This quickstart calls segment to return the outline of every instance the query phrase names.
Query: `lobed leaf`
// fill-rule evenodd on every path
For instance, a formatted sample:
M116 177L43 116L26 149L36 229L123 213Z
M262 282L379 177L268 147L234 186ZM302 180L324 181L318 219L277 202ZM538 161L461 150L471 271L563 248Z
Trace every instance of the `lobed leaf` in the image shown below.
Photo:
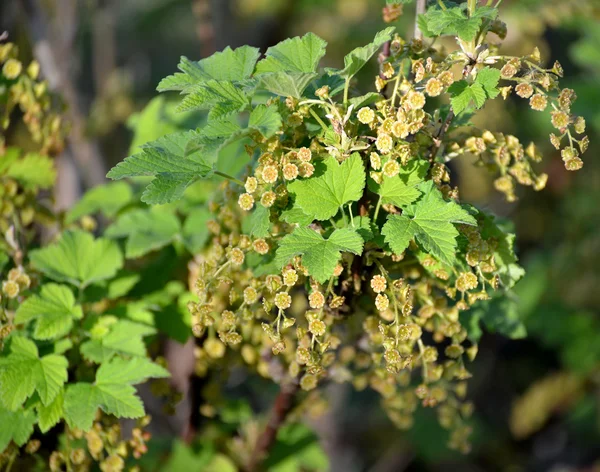
M265 73L259 78L261 79L260 86L261 87L277 95L285 97L291 96L298 99L302 98L304 92L308 86L318 75L317 73L307 72L290 72L278 71L280 72Z
M127 237L125 249L127 258L137 258L171 243L180 231L180 225L178 217L171 212L165 211L142 210L140 209L125 213L111 225L107 229L105 233L106 237L116 238Z
M160 92L171 90L185 91L194 85L211 80L224 81L241 81L249 78L252 74L260 54L259 49L248 46L243 46L234 50L229 47L197 62L192 61L182 56L178 68L182 72L163 78L156 89Z
M321 283L329 279L333 274L342 252L349 252L360 255L363 249L363 240L358 232L350 228L337 229L326 239L317 232L311 229L299 227L282 239L276 253L275 263L280 267L286 264L295 256L302 255L302 263L308 270L312 278Z
M117 244L111 240L102 238L95 240L92 235L83 231L77 230L64 232L58 241L44 248L35 250L30 252L30 260L34 267L44 273L47 277L60 282L66 282L79 287L84 287L93 282L113 277L123 265L123 257Z
M389 27L377 33L373 41L368 45L356 48L344 57L344 69L340 70L329 69L329 74L336 74L348 79L352 77L365 66L368 62L384 43L390 40L395 30L395 27Z
M4 357L0 357L0 403L10 411L14 411L21 407L27 398L37 391L43 405L48 405L58 395L67 380L67 371L68 361L63 355L50 354L40 358L37 347L33 341L20 337L12 337L9 354Z
M256 69L256 74L262 74L276 72L290 72L311 73L315 72L320 60L325 54L326 42L313 33L308 33L302 37L298 37L287 39L274 46L267 49L265 58L258 62Z
M58 338L68 333L72 329L74 319L80 319L84 316L80 305L77 305L73 293L67 286L50 283L42 286L39 295L33 295L26 299L17 309L14 319L15 323L26 323L35 319L35 328L33 332L33 338L42 340Z
M448 265L453 265L456 257L457 243L456 239L459 234L452 223L461 223L471 225L476 225L476 221L467 211L460 207L456 202L444 200L442 195L433 182L429 181L420 185L419 189L424 195L416 204L405 209L402 215L390 215L381 232L395 254L401 255L408 247L411 240L416 239L426 251Z
M300 207L303 212L314 219L323 220L329 219L337 213L340 207L348 202L359 200L364 190L366 174L362 158L358 153L354 153L340 165L335 158L330 156L323 161L324 171L321 175L302 180L297 180L288 185L289 191L295 195L295 204Z
M93 384L80 382L69 386L66 391L64 399L64 410L65 418L70 427L88 431L92 426L98 407L106 413L114 415L119 418L138 418L145 414L143 404L132 385L138 384L148 378L161 378L169 376L169 372L145 358L134 358L127 360L117 358L102 365L96 373L96 380Z
M5 451L12 440L16 445L20 447L25 445L34 431L34 426L37 420L35 413L32 409L26 409L13 412L1 407L0 405L0 430L0 451Z
M394 177L383 176L383 181L379 184L370 178L368 182L369 189L380 196L384 205L390 203L399 207L403 207L416 201L421 194L417 187L425 178L430 164L424 160L411 160L406 167L402 167L399 174Z

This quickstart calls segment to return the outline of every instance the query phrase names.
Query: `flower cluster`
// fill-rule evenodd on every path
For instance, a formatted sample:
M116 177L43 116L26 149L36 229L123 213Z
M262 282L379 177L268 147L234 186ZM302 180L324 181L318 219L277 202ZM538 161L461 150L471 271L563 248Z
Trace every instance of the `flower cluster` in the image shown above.
M283 127L268 140L256 134L246 150L255 163L240 186L224 182L220 195L211 204L210 243L190 264L190 287L199 297L189 304L196 339L196 374L204 376L215 366L226 369L239 364L279 383L294 381L307 393L328 382L351 382L356 389L371 388L381 394L383 407L398 427L409 428L418 405L436 409L440 424L451 431L450 446L468 452L469 419L474 407L466 399L466 382L471 375L467 364L478 355L477 337L465 321L492 298L504 297L522 274L512 247L512 236L497 225L492 216L459 203L458 189L451 186L448 161L467 153L478 156L478 164L499 174L494 186L513 201L517 182L541 191L548 177L533 168L542 158L534 143L524 147L516 136L453 125L454 111L439 106L440 97L472 86L491 98L515 93L537 111L551 110L551 122L558 131L551 139L557 150L565 139L569 144L560 151L568 169L580 168L588 138L574 138L584 132L584 119L570 115L575 92L559 88L560 65L542 69L538 51L526 58L505 57L485 48L475 60L460 52L449 55L424 45L422 40L405 41L397 36L390 42L390 57L384 57L374 86L382 95L375 101L336 102L328 85L315 90L314 98L271 99L269 103L281 113ZM427 222L417 229L399 251L388 238L385 222L398 217L405 225L419 224L419 199L426 182L445 206L466 211L447 231L457 233L453 258L447 258L437 244L447 244L428 234ZM324 249L320 259L310 250L345 228L359 232L363 240L363 253L343 250L327 278L315 275L313 269L331 255ZM331 157L342 167L357 155L365 173L362 194L347 198L324 173L331 172ZM338 213L321 219L320 212L298 200L302 182L314 182L324 198L342 202ZM302 225L316 234L310 245L301 246L281 265L281 249ZM461 78L453 73L456 63L465 66ZM259 227L265 220L268 231Z
M146 444L150 438L150 434L142 429L150 423L150 417L145 417L140 420L138 425L134 427L128 440L124 440L122 436L121 425L117 422L107 417L102 417L95 423L90 431L85 432L75 429L66 431L66 448L57 450L52 453L49 460L49 471L58 472L67 468L71 470L82 471L91 470L94 461L98 462L101 472L121 472L125 470L127 459L131 456L137 460L148 451ZM127 470L140 470L135 467Z
M9 127L13 111L17 108L24 114L22 119L29 131L34 142L40 145L40 153L55 155L60 153L64 146L64 138L66 130L60 114L56 109L55 101L49 91L47 82L39 79L40 67L35 60L25 67L19 59L18 48L12 43L0 43L0 72L2 79L0 87L0 121L0 127L5 130ZM0 155L4 154L5 139L0 135Z

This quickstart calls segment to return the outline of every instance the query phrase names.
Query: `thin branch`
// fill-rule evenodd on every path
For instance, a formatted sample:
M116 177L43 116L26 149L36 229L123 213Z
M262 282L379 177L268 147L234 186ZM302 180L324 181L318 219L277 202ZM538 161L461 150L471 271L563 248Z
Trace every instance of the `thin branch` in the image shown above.
M450 127L455 116L454 110L450 107L448 114L442 125L440 127L434 138L434 143L431 149L429 157L429 162L433 163L442 145L445 135ZM473 65L467 65L463 70L463 77L467 77L470 73L473 68Z
M280 391L274 402L267 426L258 439L257 443L246 468L246 472L255 472L259 470L264 459L275 442L278 432L294 405L296 395L299 389L298 381L294 381L281 385Z
M419 27L418 22L418 18L420 14L425 14L426 10L426 0L417 0L416 5L415 19L414 32L414 38L419 40L423 40L423 34Z
M448 130L455 116L454 112L452 108L450 108L447 116L443 123L438 130L434 138L434 143L432 147L430 152L429 159L430 163L433 163L438 152L443 142L444 137Z

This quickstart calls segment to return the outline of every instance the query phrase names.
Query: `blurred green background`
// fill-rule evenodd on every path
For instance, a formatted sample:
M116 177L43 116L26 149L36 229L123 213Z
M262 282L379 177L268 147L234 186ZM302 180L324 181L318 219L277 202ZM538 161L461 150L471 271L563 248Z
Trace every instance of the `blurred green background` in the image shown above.
M503 0L500 10L509 32L502 50L505 54L525 55L538 45L547 64L559 59L565 70L565 86L575 89L579 98L573 111L586 117L591 144L582 171L570 174L547 139L551 126L547 117L514 100L490 102L478 124L539 143L545 157L542 167L550 176L547 188L542 193L522 188L517 202L509 205L494 191L489 177L463 160L452 167L464 200L489 209L514 221L519 255L528 275L517 286L519 297L518 310L512 314L514 335L523 339L509 339L497 333L483 334L468 393L476 406L473 453L463 457L447 450L445 436L432 415L423 412L410 432L396 430L378 407L376 394L354 393L349 386L334 386L327 391L334 407L323 417L308 421L319 439L319 445L301 440L305 431L289 431L291 444L313 444L304 451L308 465L339 471L600 471L600 163L596 155L600 149L600 0ZM339 65L349 49L367 43L383 26L381 0L1 0L0 25L21 48L24 58L37 56L53 88L64 96L72 126L68 151L60 158L58 204L68 209L84 190L104 181L105 171L128 154L130 149L173 128L186 118L174 115L165 100L153 100L149 113L139 114L154 97L157 82L175 70L181 54L197 60L229 45L249 44L264 49L285 38L312 31L328 41L327 65ZM164 458L170 439L165 431L158 430L156 451L146 462L148 470L157 470L159 462L167 470L202 470L202 459L176 444L172 457ZM414 6L408 5L395 25L404 37L412 36ZM371 90L375 67L360 74L358 87ZM303 470L299 464L282 467L276 470ZM329 467L320 459L323 451L329 456ZM132 129L138 122L141 126L135 136ZM19 142L18 131L10 140Z

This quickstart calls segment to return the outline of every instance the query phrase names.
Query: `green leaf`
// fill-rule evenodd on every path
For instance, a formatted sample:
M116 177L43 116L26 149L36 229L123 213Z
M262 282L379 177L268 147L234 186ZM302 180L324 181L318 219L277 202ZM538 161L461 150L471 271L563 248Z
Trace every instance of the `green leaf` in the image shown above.
M277 435L277 439L264 463L264 468L270 472L322 471L327 470L331 470L328 457L319 442L318 438L315 433L303 424L295 423L291 423L286 425L279 430Z
M202 136L207 139L215 139L227 137L234 135L243 130L235 117L228 117L219 119L209 120L201 127L200 132Z
M416 187L422 182L426 175L430 164L424 160L412 160L406 166L401 168L400 174L392 178L384 176L381 184L377 184L374 180L369 179L368 183L369 189L381 196L383 204L392 204L399 207L403 207L412 203L417 200L421 193Z
M325 54L325 50L327 43L313 33L307 33L305 36L292 38L283 41L267 49L265 58L257 63L256 74L261 74L275 72L291 72L312 73L316 71L320 60Z
M113 383L118 383L134 385L142 382L149 378L156 378L169 377L169 372L164 368L146 358L134 358L127 360L120 358L116 358L111 361L100 366L96 375L96 385L105 385Z
M211 212L204 208L196 208L189 213L184 223L182 232L183 236L183 241L187 249L194 254L200 251L204 246L210 235L207 225L207 222L214 217Z
M460 114L470 106L473 101L476 107L478 108L482 107L486 99L486 94L481 84L476 82L470 85L465 80L461 80L454 83L448 88L448 91L451 95L451 102L453 110L456 114Z
M113 182L97 186L87 191L84 195L67 214L64 222L68 224L75 222L83 216L94 214L99 212L108 218L114 218L120 210L132 201L133 197L133 192L131 186L125 182Z
M17 309L15 316L15 323L26 323L32 320L36 320L35 328L33 334L34 338L42 340L49 339L55 339L61 337L69 332L73 325L73 319L82 319L83 315L81 306L77 305L73 293L67 286L50 283L42 286L41 290L39 295L33 295L26 299Z
M34 430L34 426L37 420L35 413L32 409L21 410L14 412L5 409L0 406L0 425L3 425L0 429L0 451L4 451L12 440L19 447L23 446L29 439Z
M378 102L382 100L383 98L381 94L373 92L366 93L368 94L357 97L350 98L348 101L349 105L354 105L354 109L357 110L361 108Z
M293 233L289 234L282 239L276 254L276 264L280 267L288 263L295 256L302 255L302 263L308 270L310 275L317 281L322 283L329 279L333 274L342 252L350 252L358 255L362 253L363 247L363 240L359 233L349 228L337 229L326 240L317 232L308 228L296 228Z
M353 223L352 228L354 228L359 235L363 238L364 242L367 242L373 240L375 236L375 227L371 220L369 216L359 216L353 218Z
M506 292L501 295L494 297L490 300L477 302L471 309L460 314L460 323L467 327L467 331L471 340L477 343L482 333L480 325L482 323L488 332L494 333L498 333L511 339L521 339L527 337L527 331L525 326L520 318L518 311L518 302L513 293Z
M63 394L61 391L51 403L46 406L40 403L36 407L39 420L38 425L42 433L46 433L48 431L60 421L64 414L63 404L64 400Z
M145 414L143 405L133 385L140 383L149 378L163 378L169 376L169 372L145 358L135 358L128 360L116 358L111 361L101 365L96 374L96 379L94 383L78 383L70 385L66 390L64 401L64 411L66 420L70 427L77 428L87 431L91 428L98 408L101 408L104 412L120 418L138 418Z
M304 92L308 86L318 75L317 73L291 72L281 72L266 73L260 76L260 87L280 96L286 97L290 96L298 99L302 98Z
M354 153L340 165L334 157L329 157L323 161L325 169L321 175L302 180L297 180L288 185L289 191L295 195L295 204L299 206L305 214L319 220L327 220L336 214L341 206L350 201L356 201L360 199L363 193L366 175L362 158L358 153Z
M86 341L81 344L80 349L81 354L89 361L97 363L102 363L107 361L118 355L145 357L147 352L143 337L154 334L156 331L153 327L127 320L120 320L107 326L102 318L98 323L92 330L92 339Z
M269 236L270 232L269 232L271 224L270 221L270 210L262 205L257 205L250 215L244 219L242 226L244 233L259 238L264 238Z
M481 19L473 17L469 18L470 19L460 21L455 23L454 28L455 33L461 40L466 41L470 41L474 40L481 27Z
M50 354L40 358L37 347L31 340L20 337L12 337L10 347L10 353L4 357L0 357L0 402L11 411L16 411L36 390L44 406L50 404L58 394L67 380L67 360L63 355Z
M373 41L367 45L362 47L358 47L345 56L344 61L345 68L339 71L331 69L328 72L337 74L347 79L353 77L359 70L363 68L385 42L391 40L391 39L396 27L389 27L377 33Z
M395 254L401 255L407 248L412 239L416 239L426 251L448 265L453 265L456 258L457 243L456 239L459 234L452 223L461 223L471 225L476 225L476 220L466 211L453 201L445 201L441 193L435 186L433 182L429 181L420 185L419 189L424 195L416 204L405 209L402 215L391 215L382 229L382 233Z
M488 12L468 17L463 6L442 9L437 6L428 9L424 15L421 15L422 22L426 24L425 32L428 36L451 35L457 36L464 41L473 41L479 31L482 24L482 19Z
M144 176L155 176L156 178L147 188L142 197L142 201L152 204L167 203L181 198L186 188L198 178L206 178L212 174L213 162L207 159L206 155L201 152L202 148L198 147L190 151L186 151L191 139L197 135L193 132L180 132L165 136L143 146L141 152L128 157L112 169L106 176L112 179L117 180L127 177Z
M89 233L77 230L64 232L58 241L44 248L35 250L30 252L30 260L33 266L50 278L62 282L66 282L79 287L84 287L93 282L113 277L123 265L123 258L117 244L111 240L102 238L94 240L93 236Z
M181 57L180 63L178 67L181 72L167 77L160 82L157 89L160 92L171 90L184 91L196 84L208 81L212 79L220 81L241 81L249 78L252 74L261 51L256 48L247 46L243 46L234 50L227 46L222 52L218 52L198 62L191 61L185 57Z
M480 70L474 83L469 85L467 81L463 80L453 83L447 90L452 95L451 102L454 111L457 115L468 108L473 101L477 108L481 108L485 103L486 99L493 99L500 93L497 87L500 77L500 71L486 66L484 69Z
M127 237L126 247L126 258L137 258L171 243L180 231L180 226L179 219L172 213L168 211L154 210L143 210L139 209L126 213L117 219L118 220L106 229L105 236L115 238Z
M308 215L297 205L293 205L291 208L284 210L281 214L281 219L286 222L290 224L297 224L300 226L307 226L311 224L314 219L312 216Z
M159 471L166 472L192 470L205 471L210 462L215 456L214 446L209 442L204 442L200 443L198 448L192 448L177 438L173 444L172 449L167 461Z
M500 70L488 67L485 67L478 72L476 80L476 83L480 84L484 90L486 94L487 98L492 99L496 97L500 92L497 88L498 83L500 79L501 74Z
M25 188L36 188L47 189L54 185L56 177L56 171L54 167L54 161L49 157L33 153L29 153L24 156L20 157L11 164L5 171L5 175L14 179L21 183Z
M104 288L105 290L102 298L105 298L109 300L114 300L127 295L140 280L141 276L139 273L122 269L114 278L106 282L99 283L100 287Z
M282 120L276 106L269 106L260 104L250 112L248 127L258 131L267 139L268 139L275 135L280 129L282 125Z
M196 113L178 113L176 110L177 103L171 100L167 100L165 96L159 95L150 100L146 105L143 110L130 116L127 120L127 127L133 131L133 136L129 146L130 154L137 152L138 148L146 143L153 141L165 135L192 128L198 125L200 121L200 116Z
M243 110L249 106L250 102L250 96L246 94L243 88L232 82L212 80L197 86L190 90L188 95L183 99L177 109L179 112L195 110L210 110L217 105L221 106L222 110L218 115L228 115ZM216 118L215 114L211 115Z

